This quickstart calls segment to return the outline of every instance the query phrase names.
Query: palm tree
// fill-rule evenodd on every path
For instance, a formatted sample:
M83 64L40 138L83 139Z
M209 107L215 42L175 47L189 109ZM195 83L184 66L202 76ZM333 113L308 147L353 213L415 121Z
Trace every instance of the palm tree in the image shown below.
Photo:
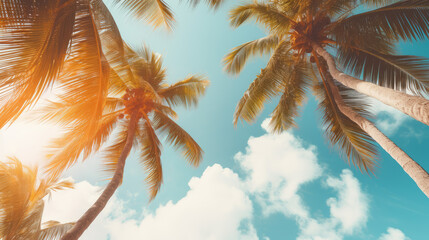
M359 77L363 76L368 82L357 80L361 84L369 84L387 91L393 92L395 97L404 95L425 105L428 101L422 97L406 95L405 90L422 95L426 94L429 86L429 76L424 69L429 66L427 61L419 57L394 55L394 43L398 39L392 31L388 32L382 23L384 18L390 21L402 13L395 12L392 16L385 14L376 21L369 21L361 26L381 24L385 28L363 27L359 29L359 24L353 26L359 30L345 32L343 25L355 16L364 16L366 13L349 16L359 3L384 4L391 1L355 1L349 0L305 1L280 0L282 1L257 2L241 5L231 10L231 25L237 27L252 19L265 26L270 34L263 38L249 42L235 48L224 59L227 71L234 74L240 73L250 55L272 53L266 68L262 70L238 103L234 116L234 124L239 120L252 121L262 111L265 101L281 94L279 102L272 114L270 124L274 132L279 132L295 126L294 118L298 115L298 108L303 102L307 90L311 85L320 102L319 107L323 113L323 121L326 128L325 132L332 145L336 145L353 164L367 171L372 171L377 154L373 143L373 139L385 149L403 168L413 179L424 193L429 196L429 176L421 167L385 136L381 137L380 132L366 119L372 116L365 110L368 105L363 96L355 92L352 85L337 86L329 81L331 75L345 77L345 74L337 74L332 66L333 58L321 61L318 56L326 57L329 53L324 49L328 47L337 52L339 61L343 67ZM402 21L401 29L410 28L400 36L422 38L429 32L429 22L421 18L429 13L429 9L420 7L425 4L429 6L429 1L401 1L408 10L401 15L414 21ZM330 69L323 69L323 63L327 63ZM420 116L424 116L426 110L420 109ZM314 72L321 73L319 78ZM382 9L377 13L384 14ZM371 10L369 15L374 17Z
M100 197L86 213L77 221L75 225L62 239L78 239L85 230L102 210L110 198L122 182L125 162L132 148L139 150L140 154L140 161L147 173L146 181L149 186L151 200L155 197L160 188L163 179L161 160L161 142L158 137L159 134L164 135L168 143L182 150L183 156L194 166L198 166L202 158L202 150L189 134L170 118L178 117L172 108L181 105L187 107L195 106L198 99L205 91L209 81L199 76L191 76L172 85L166 83L166 73L162 65L161 57L144 48L136 52L132 51L129 47L125 47L125 57L133 74L131 79L123 79L111 69L109 92L103 114L98 125L98 130L87 140L81 137L86 119L79 119L75 112L80 110L79 106L65 100L67 96L58 96L63 102L52 102L44 110L43 120L57 121L69 129L68 133L56 140L52 146L53 152L49 157L50 161L48 171L54 176L58 176L61 172L75 163L81 156L84 160L92 153L99 151L104 143L110 144L104 150L104 159L107 171L113 172L113 176Z
M17 159L13 158L5 162L0 162L0 239L5 240L17 240L32 239L47 240L58 239L74 225L71 223L61 224L55 221L49 221L42 224L41 222L44 206L44 202L43 198L52 192L73 187L72 183L68 181L52 181L43 179L39 180L37 177L37 169L27 167L23 165Z
M339 71L333 71L336 65L330 64L331 72L336 80L347 86L397 109L424 123L429 125L429 101L423 97L427 94L429 83L427 71L428 61L424 58L413 56L400 56L394 55L393 43L398 40L410 40L426 38L429 34L429 23L427 19L429 12L429 0L377 1L336 0L328 1L299 1L283 0L264 3L245 4L234 9L231 13L231 24L236 27L253 18L267 27L271 32L270 36L247 43L237 48L226 58L227 70L233 73L239 72L248 56L257 53L264 53L274 49L276 45L273 41L278 37L296 41L294 51L299 48L310 51L314 49L323 56L327 56L328 52L322 50L327 46L337 48L339 62L342 67L357 77L363 77L367 82L352 78ZM348 16L356 8L356 4L369 2L375 3L398 2L393 4L367 12ZM322 45L305 42L313 37L323 37ZM303 26L316 26L310 29ZM409 91L415 95L407 94ZM312 34L320 36L308 36ZM292 40L292 31L294 36Z

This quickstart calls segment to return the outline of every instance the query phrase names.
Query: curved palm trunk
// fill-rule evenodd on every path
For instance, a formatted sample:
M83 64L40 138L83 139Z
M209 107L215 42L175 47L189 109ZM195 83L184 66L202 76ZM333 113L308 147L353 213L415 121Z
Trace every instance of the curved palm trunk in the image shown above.
M335 79L344 85L357 91L363 94L374 98L382 102L387 105L391 106L419 121L429 126L429 100L422 97L409 95L392 89L379 86L375 84L358 79L345 74L337 69L334 58L324 49L319 44L313 44L313 48L327 63L330 72L334 79Z
M138 118L136 112L131 115L130 121L128 127L128 133L125 146L118 160L118 164L113 177L106 187L103 192L97 200L82 216L75 224L61 239L64 240L77 240L95 219L104 208L109 200L112 196L121 183L123 177L125 162L131 150L137 126L138 122Z
M415 182L424 194L429 198L429 175L424 169L393 142L380 131L372 122L358 114L352 109L345 104L340 94L338 89L333 82L331 77L329 78L328 72L324 69L327 76L326 80L328 84L333 96L336 103L341 112L357 124L373 138L385 151L391 155L391 156Z

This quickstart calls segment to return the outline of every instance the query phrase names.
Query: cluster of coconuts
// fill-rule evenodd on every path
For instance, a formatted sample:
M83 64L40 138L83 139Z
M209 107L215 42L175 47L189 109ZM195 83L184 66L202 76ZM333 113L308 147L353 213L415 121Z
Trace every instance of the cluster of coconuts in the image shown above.
M298 57L303 55L307 53L311 53L313 50L312 46L312 42L316 42L323 46L327 45L323 42L328 40L326 32L326 26L332 22L328 16L317 16L308 21L308 18L302 17L303 21L298 22L293 24L291 27L294 30L291 34L290 41L292 49L298 52L293 56ZM315 62L315 57L310 57L310 62Z
M125 110L123 114L119 114L118 117L121 119L125 117L129 120L131 113L137 110L138 112L138 118L140 118L144 115L145 115L153 109L154 104L152 100L151 95L145 90L141 88L137 88L139 89L133 89L129 90L129 89L126 90L126 94L124 94L122 98L125 106Z

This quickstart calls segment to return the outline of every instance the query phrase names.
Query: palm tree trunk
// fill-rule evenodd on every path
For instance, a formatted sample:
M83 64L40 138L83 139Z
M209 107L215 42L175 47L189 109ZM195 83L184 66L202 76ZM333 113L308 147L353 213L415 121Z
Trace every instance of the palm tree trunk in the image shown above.
M391 156L415 182L422 192L429 198L429 175L424 169L393 142L380 131L372 122L358 114L352 109L346 105L341 96L338 89L335 85L332 78L328 71L326 71L326 68L322 68L325 72L326 80L328 84L333 96L336 103L341 112L349 118L359 126L373 138L384 150L391 155Z
M137 126L138 122L138 118L137 113L133 113L131 116L127 132L128 133L125 145L120 156L118 160L117 167L113 177L106 187L103 192L97 200L81 217L75 224L61 239L64 240L77 240L95 219L104 208L109 200L112 196L121 183L123 178L125 162L130 152L132 147Z
M319 44L313 44L313 49L327 62L329 70L333 78L335 79L344 85L357 91L363 94L374 98L382 102L387 105L391 106L419 121L429 126L429 100L418 96L414 96L388 88L382 87L372 83L361 80L345 74L337 69L334 58L324 49Z

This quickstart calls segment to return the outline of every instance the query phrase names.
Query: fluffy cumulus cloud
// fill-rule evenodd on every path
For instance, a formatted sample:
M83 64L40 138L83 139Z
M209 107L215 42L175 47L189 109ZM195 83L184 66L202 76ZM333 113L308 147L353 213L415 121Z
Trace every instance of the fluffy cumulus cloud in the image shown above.
M165 205L158 208L155 213L146 215L141 222L125 222L128 231L123 231L124 223L119 222L115 222L111 225L112 239L142 239L143 237L147 239L206 239L211 240L220 239L257 239L256 233L250 222L253 210L251 201L244 190L243 184L235 173L228 169L216 164L208 167L200 178L192 178L189 183L190 189L185 197L175 203L170 202Z
M330 198L327 201L330 211L330 216L327 218L314 218L310 217L306 218L301 218L299 222L300 223L301 233L298 239L303 240L317 239L320 240L330 240L343 239L344 236L351 235L357 232L366 224L368 217L368 210L369 206L367 197L361 188L359 183L350 170L343 170L339 178L329 176L325 182L328 187L336 191L338 196Z
M341 225L341 228L343 232L351 234L359 227L364 225L367 221L368 207L368 200L366 195L362 191L359 183L350 170L344 170L339 178L328 177L327 181L327 185L338 192L338 198L332 198L328 199L327 203L330 208L330 213L333 218L338 220Z
M266 215L272 212L282 212L287 215L292 214L307 217L307 211L303 205L301 199L297 193L301 185L312 181L320 177L322 173L322 168L317 162L316 147L312 145L305 146L304 142L296 137L291 133L287 132L277 135L268 133L259 137L251 137L248 141L248 145L246 149L246 153L238 153L235 157L241 167L247 174L246 180L251 192L257 196L258 201L263 207ZM262 127L268 132L267 123L265 120Z
M401 230L394 228L389 227L387 230L387 233L385 233L378 239L381 240L410 240Z
M238 175L228 169L216 164L207 168L200 178L192 178L189 184L190 189L186 196L176 203L171 202L159 207L153 214L148 214L141 220L133 218L133 213L128 212L122 207L124 203L115 198L110 201L106 208L81 239L106 239L109 234L111 240L127 239L131 240L138 239L206 239L210 240L221 239L232 240L241 239L246 240L257 239L256 231L251 223L253 212L252 204ZM99 188L84 182L77 184L76 189L56 193L48 203L44 215L44 219L54 219L63 222L68 222L78 218L91 204L99 194Z
M255 194L266 215L277 212L282 213L287 217L295 218L300 228L298 239L325 239L330 240L341 239L346 235L353 234L367 223L368 207L368 199L362 190L358 181L349 170L343 170L339 178L334 177L324 174L323 169L318 162L316 148L315 146L307 144L290 132L275 135L268 133L267 120L262 125L267 132L264 136L250 138L245 153L239 153L234 157L247 174L246 183L247 181L251 193ZM310 210L300 195L300 189L307 184L316 180L320 180L328 187L334 190L338 196L329 198L326 203L330 210L330 216L322 219L312 217Z
M366 225L368 212L368 198L362 190L358 181L349 170L343 170L339 176L331 176L325 173L322 166L318 162L316 147L306 143L290 132L276 135L269 133L265 122L263 126L268 132L259 137L251 137L244 152L237 153L235 158L244 175L240 177L230 169L215 164L205 170L201 177L194 177L189 182L189 191L182 199L159 206L154 212L145 214L141 217L136 217L134 213L124 208L122 200L114 198L86 233L82 239L112 239L176 239L181 240L216 239L258 239L257 231L253 225L254 205L260 205L265 216L275 213L280 213L289 218L296 220L299 231L297 239L304 240L322 239L336 240L355 233ZM100 188L93 186L86 182L77 183L76 189L55 193L46 206L44 220L54 219L66 222L75 220L86 210L99 194ZM327 199L321 199L329 209L329 215L314 217L301 193L302 188L313 181L331 190L335 195ZM262 235L261 239L269 239ZM253 203L250 199L257 199Z

